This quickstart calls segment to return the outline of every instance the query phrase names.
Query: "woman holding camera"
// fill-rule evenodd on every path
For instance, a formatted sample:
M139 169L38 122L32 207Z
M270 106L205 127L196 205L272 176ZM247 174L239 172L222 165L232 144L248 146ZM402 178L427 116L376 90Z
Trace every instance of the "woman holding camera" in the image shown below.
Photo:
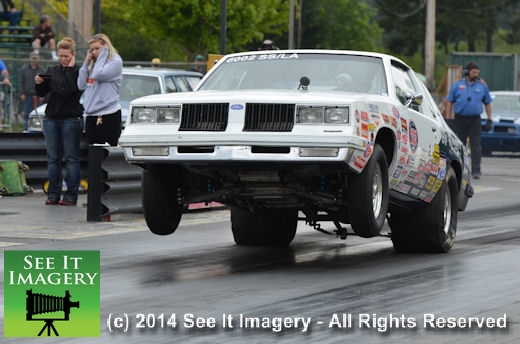
M48 159L48 176L49 180L48 197L45 203L49 205L59 204L64 205L76 205L78 196L81 170L80 165L80 142L83 131L83 106L79 103L82 91L78 89L77 84L79 69L75 64L76 46L73 40L67 37L58 43L57 47L59 60L59 64L48 68L45 74L35 76L35 90L37 95L41 97L48 97L48 101L43 122L43 127ZM67 190L60 201L63 182L61 162L64 157L66 164L66 180Z

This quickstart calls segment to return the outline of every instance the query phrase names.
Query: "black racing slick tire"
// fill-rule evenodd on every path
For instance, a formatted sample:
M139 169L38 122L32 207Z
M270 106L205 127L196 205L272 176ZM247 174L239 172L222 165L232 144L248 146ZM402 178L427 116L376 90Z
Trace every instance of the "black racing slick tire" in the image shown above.
M168 235L173 233L177 228L181 218L183 210L182 204L178 204L177 197L177 186L172 175L165 169L152 167L148 170L143 171L142 178L142 204L145 220L151 232L158 235Z
M388 205L389 192L388 169L386 156L384 151L379 144L375 144L372 154L365 167L361 173L350 177L348 189L348 217L353 230L356 234L362 237L369 238L378 235L384 226Z
M457 206L458 180L453 168L449 168L444 181L438 192L431 203L420 211L410 214L392 213L389 220L389 225L391 228L391 237L395 251L401 252L445 253L451 250L455 242L458 210Z
M257 246L286 246L290 244L294 237L296 232L298 217L298 211L294 209L266 209L252 212L248 210L235 207L231 207L231 213L232 231L235 243L238 245Z

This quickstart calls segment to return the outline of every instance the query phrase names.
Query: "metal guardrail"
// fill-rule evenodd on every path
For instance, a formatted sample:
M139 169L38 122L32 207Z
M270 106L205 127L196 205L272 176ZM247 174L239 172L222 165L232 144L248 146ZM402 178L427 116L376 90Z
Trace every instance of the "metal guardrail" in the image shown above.
M141 171L138 167L128 164L124 158L122 148L118 147L88 146L86 139L83 135L81 142L80 149L81 179L88 179L87 202L87 221L104 221L109 219L112 214L136 212L142 212L140 191L141 187ZM22 161L30 167L25 173L27 184L34 188L41 188L47 179L47 158L44 137L43 133L0 133L0 160L13 160Z
M31 168L25 172L27 183L34 188L40 188L47 179L47 159L45 141L43 133L0 133L0 158L3 160L18 160L23 162ZM81 141L80 152L80 160L82 171L82 178L87 178L87 155L88 153L86 140L84 136Z

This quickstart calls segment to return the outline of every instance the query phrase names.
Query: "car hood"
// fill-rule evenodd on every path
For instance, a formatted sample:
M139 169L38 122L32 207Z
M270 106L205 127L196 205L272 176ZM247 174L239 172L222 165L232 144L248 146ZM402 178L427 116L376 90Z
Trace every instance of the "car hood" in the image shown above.
M511 112L503 111L505 112L500 112L494 113L493 117L493 121L498 122L504 122L520 124L520 114L517 113L519 112Z
M316 103L316 105L320 105L332 103L337 104L348 104L354 102L380 99L384 97L387 102L389 97L374 95L331 91L309 91L287 90L279 90L275 91L269 90L234 90L232 91L199 91L179 93L161 94L147 96L136 99L131 102L131 106L170 105L176 103L212 103L217 102L235 104L239 104L255 102L264 103L278 103L282 104L291 103Z
M493 114L492 118L493 122L504 122L520 124L520 113L517 111L497 110L493 109ZM485 112L481 114L481 118L483 119L487 119L487 116Z

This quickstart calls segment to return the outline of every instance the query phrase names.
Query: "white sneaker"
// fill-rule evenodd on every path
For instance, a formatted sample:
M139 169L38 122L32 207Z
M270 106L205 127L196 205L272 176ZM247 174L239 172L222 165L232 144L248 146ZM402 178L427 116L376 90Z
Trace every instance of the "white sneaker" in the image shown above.
M55 51L53 51L51 52L52 60L54 61L58 61L58 57Z

